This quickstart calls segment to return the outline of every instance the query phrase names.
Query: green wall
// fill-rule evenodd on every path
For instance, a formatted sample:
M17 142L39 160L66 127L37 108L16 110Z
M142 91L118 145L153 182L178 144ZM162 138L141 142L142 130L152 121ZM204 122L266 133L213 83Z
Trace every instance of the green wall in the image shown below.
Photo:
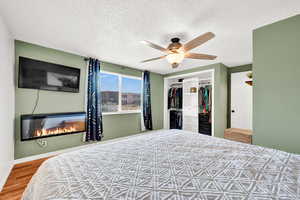
M15 41L16 71L18 73L18 60L19 56L22 56L45 61L74 67L81 69L80 92L78 93L71 93L47 91L40 90L40 99L35 113L44 113L67 112L84 111L85 105L86 79L86 63L81 56L76 55L53 49L47 48L32 44L20 41ZM34 106L37 94L37 90L16 88L15 91L16 95L15 108L15 159L22 158L27 156L39 154L63 149L77 146L85 144L82 140L83 134L76 134L64 136L46 138L48 145L46 148L42 148L34 141L20 141L20 114L31 114ZM135 134L140 132L140 114L133 113L135 114L123 114L107 115L103 116L104 136L104 140ZM161 102L163 102L163 76L152 72L150 76L151 84L151 90L152 94L151 99L152 103L153 125L154 129L161 129L163 126L163 106ZM142 73L141 71L126 67L109 63L103 62L101 66L102 70L140 77ZM16 81L18 76L16 72Z
M233 67L228 68L228 79L227 77L228 83L228 88L227 86L228 92L228 96L227 100L228 104L227 111L227 128L230 128L231 126L231 74L233 73L237 73L241 72L250 71L252 70L252 64L246 64L248 65L244 65Z
M163 77L168 77L172 76L185 74L195 72L212 69L214 69L215 82L214 87L214 95L215 95L214 99L215 119L214 124L215 132L215 136L219 137L223 137L224 133L225 128L226 130L227 124L227 67L221 63L216 63L218 64L214 64L206 66L199 67L191 69L173 73L168 74Z
M254 80L253 95L253 126L254 128L253 143L259 145L296 153L300 153L300 76L300 14L282 21L256 29L253 33L253 76Z

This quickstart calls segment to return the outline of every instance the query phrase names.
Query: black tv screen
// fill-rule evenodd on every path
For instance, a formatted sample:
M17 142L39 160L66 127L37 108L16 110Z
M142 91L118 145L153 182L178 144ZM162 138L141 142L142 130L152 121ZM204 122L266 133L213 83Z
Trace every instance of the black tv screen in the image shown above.
M19 57L19 79L18 84L19 88L26 88L46 90L59 91L72 92L77 93L79 92L80 76L80 69L46 62L41 61L23 57Z

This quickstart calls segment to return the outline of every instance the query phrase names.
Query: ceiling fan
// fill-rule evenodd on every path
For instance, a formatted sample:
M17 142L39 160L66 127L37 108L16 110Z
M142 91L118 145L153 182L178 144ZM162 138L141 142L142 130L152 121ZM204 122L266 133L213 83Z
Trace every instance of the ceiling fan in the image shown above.
M189 51L203 44L209 40L215 37L215 36L212 32L208 32L204 34L199 36L183 45L179 42L181 40L180 39L176 37L171 39L172 44L169 44L167 48L164 48L151 42L147 41L142 41L142 43L147 45L153 48L161 51L165 53L166 55L150 59L144 60L141 62L143 63L160 59L165 58L166 58L168 62L172 65L172 68L177 68L184 58L196 59L213 60L218 56L209 55L205 54L191 53Z

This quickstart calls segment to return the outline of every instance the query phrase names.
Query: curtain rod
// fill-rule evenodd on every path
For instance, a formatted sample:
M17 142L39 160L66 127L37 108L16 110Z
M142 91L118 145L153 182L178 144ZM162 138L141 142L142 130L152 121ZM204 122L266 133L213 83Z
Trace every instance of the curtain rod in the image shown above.
M145 70L141 70L131 67L125 66L117 64L111 63L112 64L120 66L122 68L127 68L135 71L142 72ZM83 57L84 62L85 61L89 61L89 57ZM102 62L101 59L100 62Z

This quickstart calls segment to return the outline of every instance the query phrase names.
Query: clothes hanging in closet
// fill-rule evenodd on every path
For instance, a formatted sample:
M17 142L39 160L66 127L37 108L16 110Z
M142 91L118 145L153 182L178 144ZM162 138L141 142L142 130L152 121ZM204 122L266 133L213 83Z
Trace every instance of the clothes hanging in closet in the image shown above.
M205 134L207 135L211 135L211 122L212 100L212 87L211 85L207 85L203 87L201 87L200 86L198 95L199 102L199 118L198 116L199 122L199 133Z
M199 102L199 109L200 113L210 113L212 109L212 89L211 85L208 85L204 87L200 87L199 90L198 96Z
M182 113L181 111L177 111L171 110L170 113L170 129L182 129Z
M172 108L181 109L182 107L182 88L178 88L174 87L175 88L170 88L168 92L168 109Z

